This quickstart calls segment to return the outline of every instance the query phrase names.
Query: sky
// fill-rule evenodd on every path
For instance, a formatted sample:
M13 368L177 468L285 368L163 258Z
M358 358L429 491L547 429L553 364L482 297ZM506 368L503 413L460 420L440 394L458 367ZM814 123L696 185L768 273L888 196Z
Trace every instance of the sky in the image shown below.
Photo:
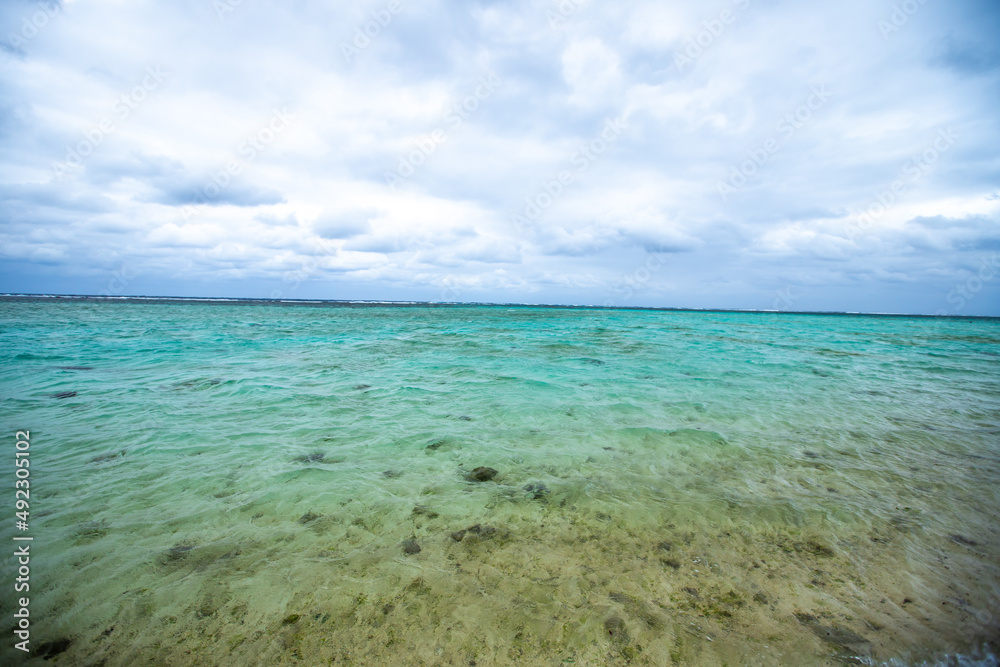
M299 0L4 0L0 5L0 292L444 301L1000 315L1000 2L989 0L845 0L835 3L771 0L654 1L542 0L386 0L330 3Z

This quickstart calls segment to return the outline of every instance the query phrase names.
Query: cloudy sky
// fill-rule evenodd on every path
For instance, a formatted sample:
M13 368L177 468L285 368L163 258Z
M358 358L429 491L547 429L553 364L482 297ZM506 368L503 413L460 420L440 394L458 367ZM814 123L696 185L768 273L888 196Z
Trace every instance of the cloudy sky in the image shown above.
M1000 315L1000 3L990 0L847 0L835 3L776 0L645 1L553 0L381 0L346 3L297 0L75 0L53 1L3 0L0 17L0 292L23 292L552 303Z

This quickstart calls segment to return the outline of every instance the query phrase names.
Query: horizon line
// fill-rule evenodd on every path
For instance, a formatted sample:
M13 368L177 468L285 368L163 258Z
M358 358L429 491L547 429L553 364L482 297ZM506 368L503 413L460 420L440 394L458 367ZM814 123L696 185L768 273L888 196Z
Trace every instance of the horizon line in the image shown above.
M102 301L185 301L225 303L252 303L277 305L392 306L421 307L452 307L475 306L566 309L654 311L661 312L745 313L801 315L826 315L880 317L908 317L942 319L999 319L1000 315L976 315L905 313L849 311L819 311L731 308L713 308L579 304L540 304L517 302L459 302L365 299L292 299L257 297L210 297L159 295L103 295L79 294L12 293L0 293L0 299L72 299Z

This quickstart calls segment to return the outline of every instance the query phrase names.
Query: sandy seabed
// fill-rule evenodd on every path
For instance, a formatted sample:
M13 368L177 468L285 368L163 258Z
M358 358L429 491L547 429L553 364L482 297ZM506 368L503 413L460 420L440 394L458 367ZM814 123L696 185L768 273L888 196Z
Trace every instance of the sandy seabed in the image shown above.
M990 664L987 643L999 636L996 591L985 582L998 582L995 526L978 535L934 535L922 527L928 511L904 506L886 520L799 509L783 495L777 479L759 479L758 495L771 490L773 503L742 506L738 493L714 502L691 499L726 481L693 473L676 477L667 490L656 490L648 452L610 448L587 459L583 476L558 466L528 465L499 473L494 480L425 485L413 498L411 472L386 470L374 484L387 491L380 502L312 495L329 471L310 466L292 476L301 489L296 497L278 501L271 493L246 500L224 483L216 495L230 508L220 520L228 537L220 540L218 526L171 521L158 530L176 535L173 547L150 554L146 567L86 584L87 552L106 548L104 534L80 535L76 560L82 577L67 593L46 597L51 610L66 609L58 624L73 641L51 660L55 664L154 665L222 664L485 665L527 664L754 665L933 664L957 649L969 655L983 647L980 664ZM834 487L822 457L800 461L801 480L836 502L851 489ZM688 491L685 503L669 501L678 487ZM796 478L785 470L779 480Z

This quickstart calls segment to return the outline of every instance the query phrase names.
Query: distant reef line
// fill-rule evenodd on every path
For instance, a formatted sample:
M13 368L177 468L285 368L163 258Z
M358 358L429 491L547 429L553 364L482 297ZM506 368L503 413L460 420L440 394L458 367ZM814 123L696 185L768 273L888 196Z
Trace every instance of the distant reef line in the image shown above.
M511 302L447 302L425 301L353 300L295 299L277 299L242 297L199 297L132 295L125 296L50 294L3 293L0 297L0 302L54 302L63 301L153 304L175 304L180 303L218 305L304 306L314 307L449 308L477 307L492 308L547 309L609 311L631 311L781 315L837 316L852 317L892 317L963 320L1000 320L999 316L949 315L838 311L801 311L762 309L745 309L633 306L611 306L584 304L534 304Z

